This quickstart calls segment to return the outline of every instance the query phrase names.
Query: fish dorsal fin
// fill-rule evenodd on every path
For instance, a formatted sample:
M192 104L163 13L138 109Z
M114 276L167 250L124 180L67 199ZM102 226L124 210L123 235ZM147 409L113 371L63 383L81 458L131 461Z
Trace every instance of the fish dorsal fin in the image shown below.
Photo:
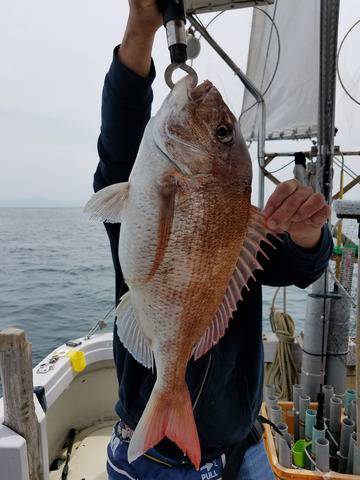
M84 212L90 214L90 218L93 219L111 223L121 223L121 218L124 205L128 196L129 184L128 182L124 182L111 185L100 190L94 194L84 207Z
M148 368L153 368L153 356L149 341L145 336L137 320L132 306L129 291L127 293L123 295L116 310L117 320L117 332L120 340L129 352L139 363Z
M270 234L278 238L277 233L269 229L266 225L265 218L261 211L255 207L251 207L250 217L247 232L235 269L231 278L222 302L219 307L212 322L200 340L195 346L193 352L194 359L196 360L209 351L224 335L233 313L236 309L236 305L238 301L242 300L242 290L245 286L248 289L247 285L250 278L255 278L253 274L255 270L263 270L257 259L258 252L261 252L265 258L268 258L261 248L260 245L261 240L275 248L276 248L266 236Z

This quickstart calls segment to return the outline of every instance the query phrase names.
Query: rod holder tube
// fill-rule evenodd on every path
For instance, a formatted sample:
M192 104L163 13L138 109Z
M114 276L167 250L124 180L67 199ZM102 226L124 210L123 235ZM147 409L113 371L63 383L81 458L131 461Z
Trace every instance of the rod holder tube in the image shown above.
M299 397L303 392L303 386L299 384L295 384L294 386L293 384L293 395L294 409L295 411L299 411L300 409Z
M267 400L268 396L271 396L276 395L275 386L274 384L265 384L264 387L264 397L265 401Z
M325 434L326 434L325 428L320 429L318 428L314 425L312 432L312 447L311 445L312 451L312 453L315 457L316 451L315 452L316 441L321 438L325 438Z
M330 399L333 397L334 393L334 387L331 385L324 385L322 389L325 397L325 410L324 412L325 418L329 419L330 417Z
M324 384L324 359L321 355L322 353L326 354L328 330L328 322L330 307L330 297L327 292L328 278L327 272L324 273L312 286L312 292L308 296L304 329L304 341L302 363L301 383L306 393L311 396L312 401L316 401L319 392L322 384Z
M354 432L353 432L350 438L350 441L348 455L348 460L347 464L346 473L351 474L353 473L353 467L354 451L354 447L356 443L357 438L357 434Z
M305 422L306 412L309 408L310 406L310 396L302 394L299 398L300 407L299 414L300 420L299 422L300 426L299 431L300 429L300 439L304 438L305 432Z
M286 423L281 422L276 424L277 427L283 435L287 434L288 432L288 427ZM281 437L281 435L280 434L276 432L275 435L275 444L277 452L279 452L279 440Z
M353 400L357 401L356 400L356 397L357 393L355 390L351 389L347 389L345 392L345 398L344 402L345 414L348 416L350 416L350 405Z
M348 455L349 450L350 438L355 429L355 425L354 421L348 418L346 418L342 420L342 425L340 441L340 453L343 457L347 457Z
M330 468L330 460L329 445L329 441L325 438L318 438L315 445L316 467L322 472L328 472Z
M356 425L357 413L356 404L356 400L352 400L350 404L350 417L355 423Z
M283 437L279 436L279 461L280 465L287 468L291 468L292 466L291 442L291 436L287 433L285 433Z
M270 408L270 418L271 422L275 424L275 425L281 422L282 420L282 410L280 406L278 405L272 405Z
M342 400L338 397L333 396L330 400L330 416L329 429L332 433L336 433L340 432L341 426L341 418Z
M275 395L269 395L266 401L267 411L269 417L270 419L270 410L272 406L277 405L278 405L279 396Z
M355 475L359 475L360 473L360 445L356 443L354 443L353 452L353 474Z
M307 440L311 440L312 438L312 431L314 426L316 422L316 411L311 409L307 409L305 415L305 439Z

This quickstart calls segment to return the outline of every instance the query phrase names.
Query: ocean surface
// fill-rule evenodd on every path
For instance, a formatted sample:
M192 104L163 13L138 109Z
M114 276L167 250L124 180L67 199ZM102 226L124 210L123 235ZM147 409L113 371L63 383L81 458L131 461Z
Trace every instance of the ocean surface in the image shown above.
M15 326L25 330L28 338L32 343L34 365L54 349L67 340L86 335L90 328L111 309L114 297L114 276L108 239L103 224L89 221L79 208L0 208L0 330L9 326ZM307 292L290 286L287 290L287 309L296 321L297 332L303 328ZM265 286L263 311L265 331L270 331L269 317L269 309L275 290ZM278 293L277 306L282 309L282 294ZM108 331L112 328L113 315L109 320Z

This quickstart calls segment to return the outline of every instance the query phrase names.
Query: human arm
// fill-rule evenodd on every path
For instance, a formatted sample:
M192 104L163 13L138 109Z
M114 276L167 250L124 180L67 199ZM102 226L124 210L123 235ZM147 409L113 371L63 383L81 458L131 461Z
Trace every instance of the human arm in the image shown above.
M105 79L102 98L102 107L101 130L98 142L99 163L94 178L94 187L95 191L117 182L127 181L137 154L144 130L151 113L151 105L153 97L151 85L155 75L155 70L151 60L151 52L155 33L161 23L161 16L157 9L155 1L151 0L131 0L129 17L125 34L121 46L116 48L110 69Z
M265 271L257 273L257 278L264 284L273 286L296 285L303 288L314 282L320 276L327 266L332 250L332 242L331 235L326 223L330 213L330 208L326 203L324 197L318 193L314 193L310 187L305 187L295 180L281 183L269 199L264 211L269 227L285 231L282 236L282 242L275 240L276 250L266 245L262 248L268 256L269 260L260 255L261 262Z

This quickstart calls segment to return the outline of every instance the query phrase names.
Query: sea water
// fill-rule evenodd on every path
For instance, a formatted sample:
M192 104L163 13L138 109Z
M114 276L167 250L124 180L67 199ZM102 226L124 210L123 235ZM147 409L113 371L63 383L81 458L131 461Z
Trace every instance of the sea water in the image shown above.
M45 356L65 341L85 335L93 325L111 309L114 299L114 275L108 238L103 225L90 221L80 208L0 208L0 330L9 326L15 326L25 330L33 350L33 361L35 365ZM304 322L307 291L290 286L287 290L287 310L295 319L297 332L301 331ZM269 311L275 288L264 287L264 302L263 307L264 331L270 331ZM283 308L282 292L279 292L276 304L279 310ZM112 318L107 329L111 330Z

